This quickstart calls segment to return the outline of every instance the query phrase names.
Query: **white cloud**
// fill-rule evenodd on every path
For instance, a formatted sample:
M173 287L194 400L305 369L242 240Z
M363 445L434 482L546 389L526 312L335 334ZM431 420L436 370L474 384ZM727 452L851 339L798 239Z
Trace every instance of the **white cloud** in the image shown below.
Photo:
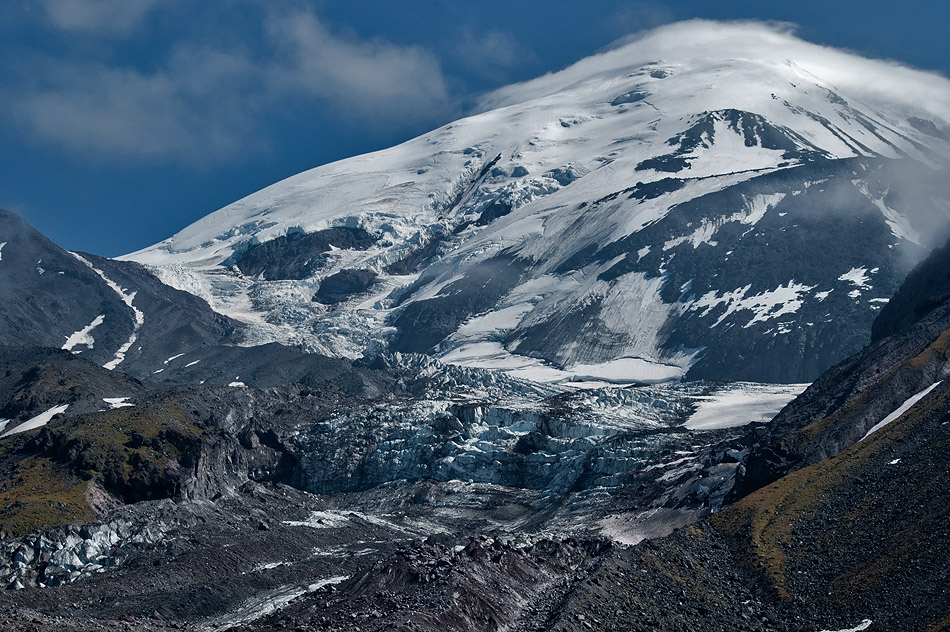
M265 144L258 138L262 113L277 110L291 101L319 101L341 115L366 125L404 124L428 120L447 111L448 93L439 63L431 53L419 48L334 34L310 12L272 13L264 33L263 55L251 55L247 50L207 48L184 42L174 47L157 67L148 70L103 62L30 58L28 72L21 74L20 84L0 95L0 106L15 117L15 126L39 139L84 156L94 156L104 160L132 158L151 162L197 164L224 160Z
M280 59L268 69L268 80L274 89L290 92L300 91L345 106L350 112L383 120L427 117L447 104L448 92L438 60L426 50L412 46L398 46L382 40L362 40L334 35L311 12L298 12L272 15L268 25L269 35L280 52Z
M67 31L76 31L102 35L128 36L139 28L147 16L158 4L158 0L41 0L42 7L49 22L56 28Z
M71 64L45 68L40 85L24 89L13 104L13 113L33 134L46 141L83 155L101 158L128 157L164 162L198 163L208 160L224 160L248 141L244 133L250 116L261 100L260 96L246 95L247 99L237 102L246 77L253 69L243 58L207 51L181 51L174 55L168 66L153 73L94 64Z
M509 33L498 30L489 30L485 32L477 32L471 28L463 27L457 35L454 54L455 58L469 70L492 80L504 80L510 71L522 67L535 65L538 61L537 56Z

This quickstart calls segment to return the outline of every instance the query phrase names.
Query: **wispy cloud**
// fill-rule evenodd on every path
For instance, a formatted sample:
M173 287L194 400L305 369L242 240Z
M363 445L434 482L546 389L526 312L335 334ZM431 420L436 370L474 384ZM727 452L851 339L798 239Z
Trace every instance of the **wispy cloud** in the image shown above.
M330 108L339 116L363 125L412 124L444 115L450 103L446 81L437 58L425 49L335 33L310 11L267 9L265 23L253 50L234 44L203 45L193 41L177 42L158 62L146 68L117 60L113 54L98 54L84 60L28 54L25 68L0 74L8 88L0 97L0 117L34 139L86 157L195 165L223 161L266 145L260 130L265 113L294 103L311 102ZM101 27L99 9L89 9L90 3L78 0L48 1L50 19L60 28L93 30ZM119 12L121 29L133 29L150 9L150 2L139 0L136 12Z
M41 0L41 5L46 17L52 26L65 31L77 31L100 35L129 36L141 26L147 16L159 4L159 0Z
M163 162L187 162L224 159L249 140L244 133L250 114L261 102L260 95L236 104L252 69L246 59L212 51L180 51L172 56L163 68L147 74L134 69L90 63L59 64L48 60L40 73L42 78L24 89L14 101L12 111L18 122L38 138L82 155L107 160L114 157L144 159Z
M430 52L416 46L401 46L380 40L363 40L335 35L309 10L272 15L268 23L268 34L280 54L266 69L268 86L277 93L304 93L345 106L349 112L376 120L388 121L417 116L428 116L446 105L449 96L438 59Z

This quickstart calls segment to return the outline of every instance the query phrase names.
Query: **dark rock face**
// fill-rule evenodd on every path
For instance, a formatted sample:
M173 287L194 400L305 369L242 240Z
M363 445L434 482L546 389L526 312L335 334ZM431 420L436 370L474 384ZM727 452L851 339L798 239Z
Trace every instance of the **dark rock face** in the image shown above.
M121 373L107 371L81 357L59 349L28 347L10 347L0 346L0 417L13 420L66 403L72 407L93 410L101 407L102 398L119 394L133 396L142 392L145 388L142 383Z
M325 304L334 304L346 301L351 295L363 293L371 286L377 275L374 271L368 270L344 269L328 277L322 281L318 290L313 299Z
M872 325L872 341L876 341L905 329L926 316L950 298L950 243L935 250L931 255L912 270L893 298L884 307Z
M609 103L614 106L639 102L648 97L649 97L649 93L644 91L633 91L618 96Z
M114 352L129 338L134 326L132 313L96 273L74 256L55 245L14 214L0 210L0 241L5 243L0 254L0 344L62 347L70 335L87 327L100 315L103 323L89 332L94 342L92 348L85 344L77 344L73 349L83 353L93 361L102 364L112 359Z
M229 346L214 346L188 354L177 360L174 370L148 376L150 382L169 384L190 384L203 383L221 385L236 383L265 388L291 383L299 383L309 386L336 390L357 396L376 397L391 391L395 382L383 372L362 366L356 367L352 361L314 354L275 343L251 347Z
M475 222L475 226L486 226L499 218L510 214L512 208L510 203L498 200L492 203L483 211Z
M910 275L895 296L894 312L881 314L884 325L876 325L881 332L897 329L826 372L773 420L745 465L736 488L737 497L798 469L832 456L861 438L871 428L912 396L950 375L950 301L945 300L935 307L930 306L936 288L941 288L947 249L937 250ZM928 312L914 322L914 305L927 305ZM923 271L935 270L934 280L924 280Z
M523 270L520 263L503 256L477 264L464 279L448 285L434 298L410 303L393 321L399 332L390 347L399 352L427 352L456 330L469 316L491 308L506 293L518 284Z
M675 173L689 168L691 160L688 154L698 147L715 139L715 122L723 122L743 139L747 147L760 146L765 149L780 150L785 152L783 157L789 160L810 160L822 157L827 157L825 153L814 146L793 130L775 125L759 115L753 113L732 109L726 109L705 113L687 130L669 139L666 144L678 148L672 153L643 161L636 167L637 171L652 169ZM802 150L802 146L812 148Z
M266 280L289 279L303 279L312 275L323 263L321 256L333 247L345 250L365 250L375 243L377 239L361 228L336 227L309 233L293 233L253 246L237 257L234 263L243 273L249 276L263 275Z

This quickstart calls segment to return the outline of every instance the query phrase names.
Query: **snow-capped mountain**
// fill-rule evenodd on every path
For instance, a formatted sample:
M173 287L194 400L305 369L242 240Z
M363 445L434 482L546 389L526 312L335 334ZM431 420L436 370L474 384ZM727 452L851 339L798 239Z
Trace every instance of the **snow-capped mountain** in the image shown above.
M203 298L217 311L247 324L251 343L280 342L351 359L382 349L430 354L448 363L502 369L537 380L660 381L684 376L805 382L867 342L872 321L912 264L941 238L950 220L947 166L950 161L950 80L808 44L772 26L694 22L664 27L556 73L494 92L483 100L483 111L392 148L313 169L268 187L203 218L167 240L125 258L145 264L165 283Z

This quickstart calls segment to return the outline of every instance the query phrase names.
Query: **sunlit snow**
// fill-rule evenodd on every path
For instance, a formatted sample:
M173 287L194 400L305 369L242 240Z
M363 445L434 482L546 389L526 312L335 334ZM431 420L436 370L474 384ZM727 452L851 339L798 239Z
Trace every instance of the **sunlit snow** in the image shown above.
M126 407L131 407L134 405L126 401L131 398L127 396L125 397L115 397L103 398L103 401L109 405L111 409L116 409Z
M804 391L809 384L772 385L768 384L736 383L721 389L711 395L696 397L697 409L683 426L693 430L704 430L734 427L756 422L768 422L788 403Z
M899 418L905 413L916 405L919 401L925 397L934 389L941 384L940 380L907 399L895 410L878 423L869 429L862 439L862 441L872 434Z
M752 285L726 292L721 296L715 291L710 291L690 305L691 310L703 310L698 316L703 317L710 315L720 305L725 306L725 310L712 326L717 326L733 313L744 310L753 312L753 317L742 327L747 328L755 324L796 312L804 303L801 296L815 288L791 280L785 285L779 285L776 289L750 296L746 296Z
M65 412L69 405L65 404L59 406L55 406L42 413L15 427L4 432L0 437L1 438L26 431L36 429L46 425L55 415Z
M98 315L91 323L80 330L68 336L66 342L62 347L63 350L72 351L78 345L83 345L91 349L94 347L94 339L90 332L104 322L104 315Z
M868 283L869 279L867 267L857 267L852 269L838 277L838 280L850 282L858 288L864 290L871 289L871 285Z

